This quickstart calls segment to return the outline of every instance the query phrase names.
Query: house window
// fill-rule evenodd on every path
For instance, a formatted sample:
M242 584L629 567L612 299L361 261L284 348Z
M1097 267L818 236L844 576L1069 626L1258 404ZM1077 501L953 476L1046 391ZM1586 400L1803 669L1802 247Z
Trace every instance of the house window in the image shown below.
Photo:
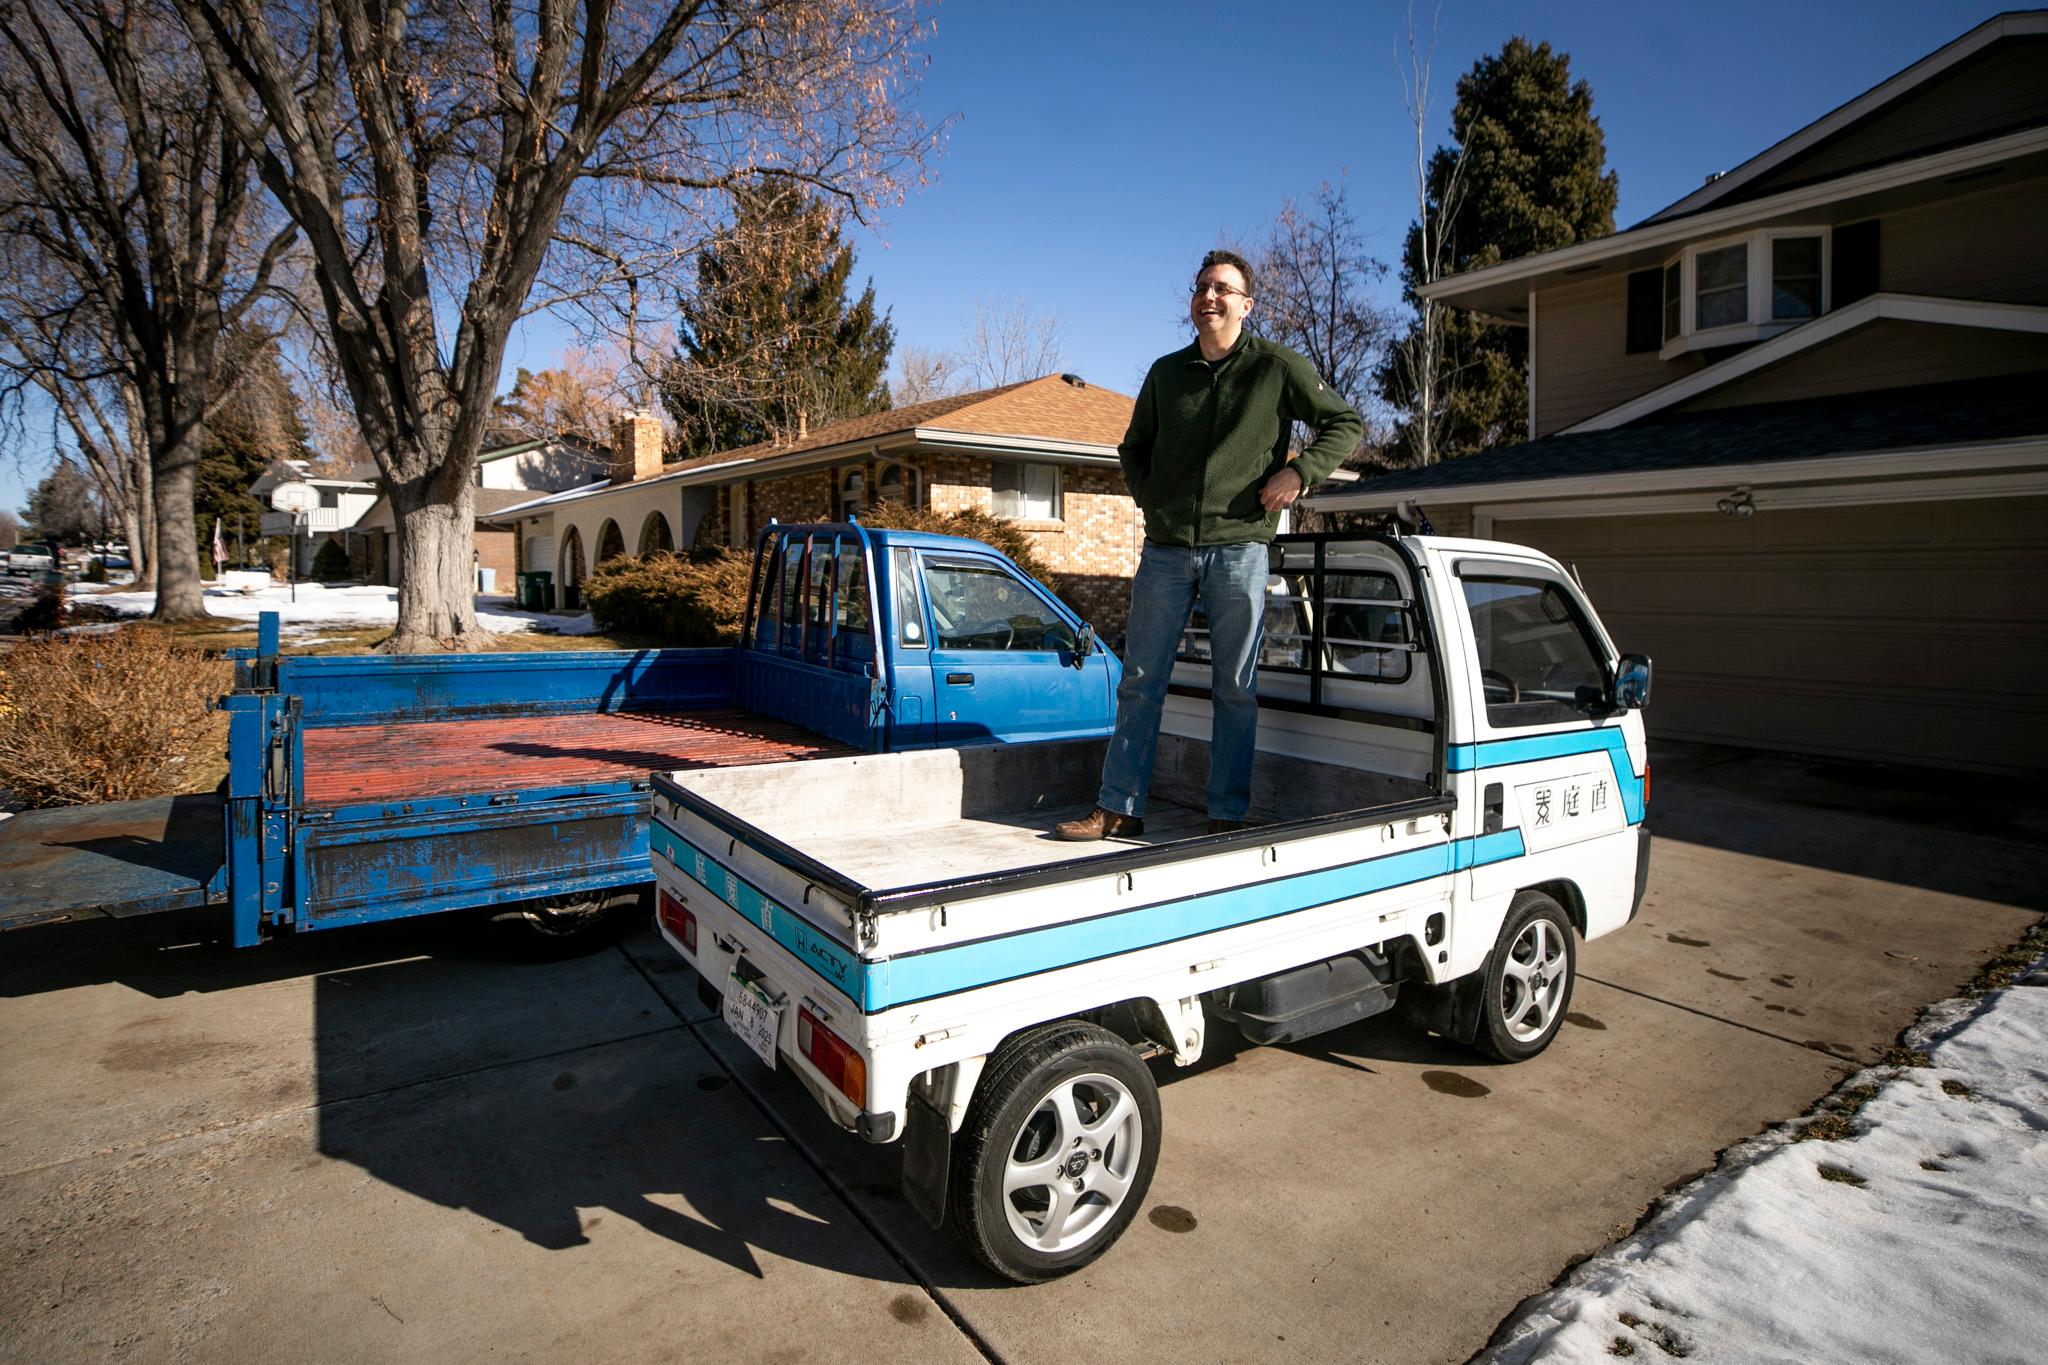
M1746 243L1699 253L1695 261L1695 330L1737 325L1748 320L1747 288L1748 266L1748 249Z
M1015 520L1058 520L1061 516L1061 487L1058 467L1050 464L1034 464L1000 461L992 465L992 510L996 515Z
M1771 315L1774 320L1802 320L1818 316L1821 308L1821 240L1814 236L1772 238L1772 280Z
M338 509L340 504L340 495L339 490L328 488L319 489L320 506L325 509Z
M885 462L879 467L875 498L879 502L892 502L907 508L915 508L917 504L917 475L915 470L907 466L892 462Z
M1757 230L1737 238L1694 244L1663 266L1663 344L1659 352L1666 360L1696 348L1725 346L1760 340L1825 313L1831 305L1826 286L1829 249L1828 230L1815 228Z
M865 509L865 479L862 470L856 469L847 473L839 486L834 518L838 521L855 520Z

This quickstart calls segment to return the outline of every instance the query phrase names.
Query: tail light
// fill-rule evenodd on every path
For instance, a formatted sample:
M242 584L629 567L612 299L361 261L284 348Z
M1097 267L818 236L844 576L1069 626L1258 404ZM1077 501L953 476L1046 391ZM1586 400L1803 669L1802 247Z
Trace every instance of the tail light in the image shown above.
M1641 797L1643 812L1647 815L1650 798L1650 784L1651 774L1650 765L1646 762L1642 777L1642 793Z
M857 1105L865 1106L866 1073L864 1061L854 1048L834 1033L805 1005L798 1010L797 1029L798 1050L843 1094Z
M662 889L658 896L658 916L661 924L668 928L682 943L686 951L694 955L697 951L697 922L694 913L669 891Z

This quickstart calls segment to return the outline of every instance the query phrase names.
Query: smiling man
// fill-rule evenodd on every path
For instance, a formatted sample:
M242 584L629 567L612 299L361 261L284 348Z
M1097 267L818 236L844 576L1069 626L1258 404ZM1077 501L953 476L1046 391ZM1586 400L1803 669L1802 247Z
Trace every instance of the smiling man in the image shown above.
M1191 292L1194 344L1156 360L1146 376L1119 453L1125 481L1145 517L1145 542L1133 585L1115 729L1105 760L1097 807L1089 816L1057 826L1058 837L1079 841L1141 833L1163 706L1180 635L1197 601L1207 617L1211 656L1212 741L1207 803L1210 833L1239 828L1247 812L1256 730L1255 672L1268 570L1267 550L1283 511L1309 486L1327 477L1356 446L1364 430L1358 414L1322 381L1302 355L1244 330L1255 301L1251 267L1240 255L1219 249L1204 256ZM1315 440L1297 456L1289 456L1290 431L1297 420L1312 428Z

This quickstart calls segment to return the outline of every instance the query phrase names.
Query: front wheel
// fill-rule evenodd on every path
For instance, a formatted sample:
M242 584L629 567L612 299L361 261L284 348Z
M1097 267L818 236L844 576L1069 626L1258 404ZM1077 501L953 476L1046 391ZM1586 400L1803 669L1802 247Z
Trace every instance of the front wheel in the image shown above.
M1474 1045L1487 1055L1504 1062L1519 1062L1536 1056L1553 1041L1569 1005L1576 977L1576 946L1571 921L1556 901L1540 891L1523 891L1514 899L1484 974L1484 1001Z
M954 1146L949 1211L954 1229L975 1256L998 1273L1018 1282L1039 1282L1068 1273L1099 1257L1121 1236L1144 1199L1156 1165L1161 1119L1157 1088L1144 1062L1116 1035L1093 1025L1068 1020L1027 1032L1005 1044L992 1059Z

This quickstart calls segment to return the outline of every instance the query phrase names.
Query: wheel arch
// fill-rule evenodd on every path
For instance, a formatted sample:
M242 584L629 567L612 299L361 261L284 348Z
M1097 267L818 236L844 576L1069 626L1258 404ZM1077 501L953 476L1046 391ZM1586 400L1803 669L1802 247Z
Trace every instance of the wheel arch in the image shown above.
M1539 892L1548 896L1563 908L1574 929L1582 940L1587 936L1588 921L1585 899L1582 891L1574 879L1560 878L1523 887L1516 892L1517 896L1527 891Z

